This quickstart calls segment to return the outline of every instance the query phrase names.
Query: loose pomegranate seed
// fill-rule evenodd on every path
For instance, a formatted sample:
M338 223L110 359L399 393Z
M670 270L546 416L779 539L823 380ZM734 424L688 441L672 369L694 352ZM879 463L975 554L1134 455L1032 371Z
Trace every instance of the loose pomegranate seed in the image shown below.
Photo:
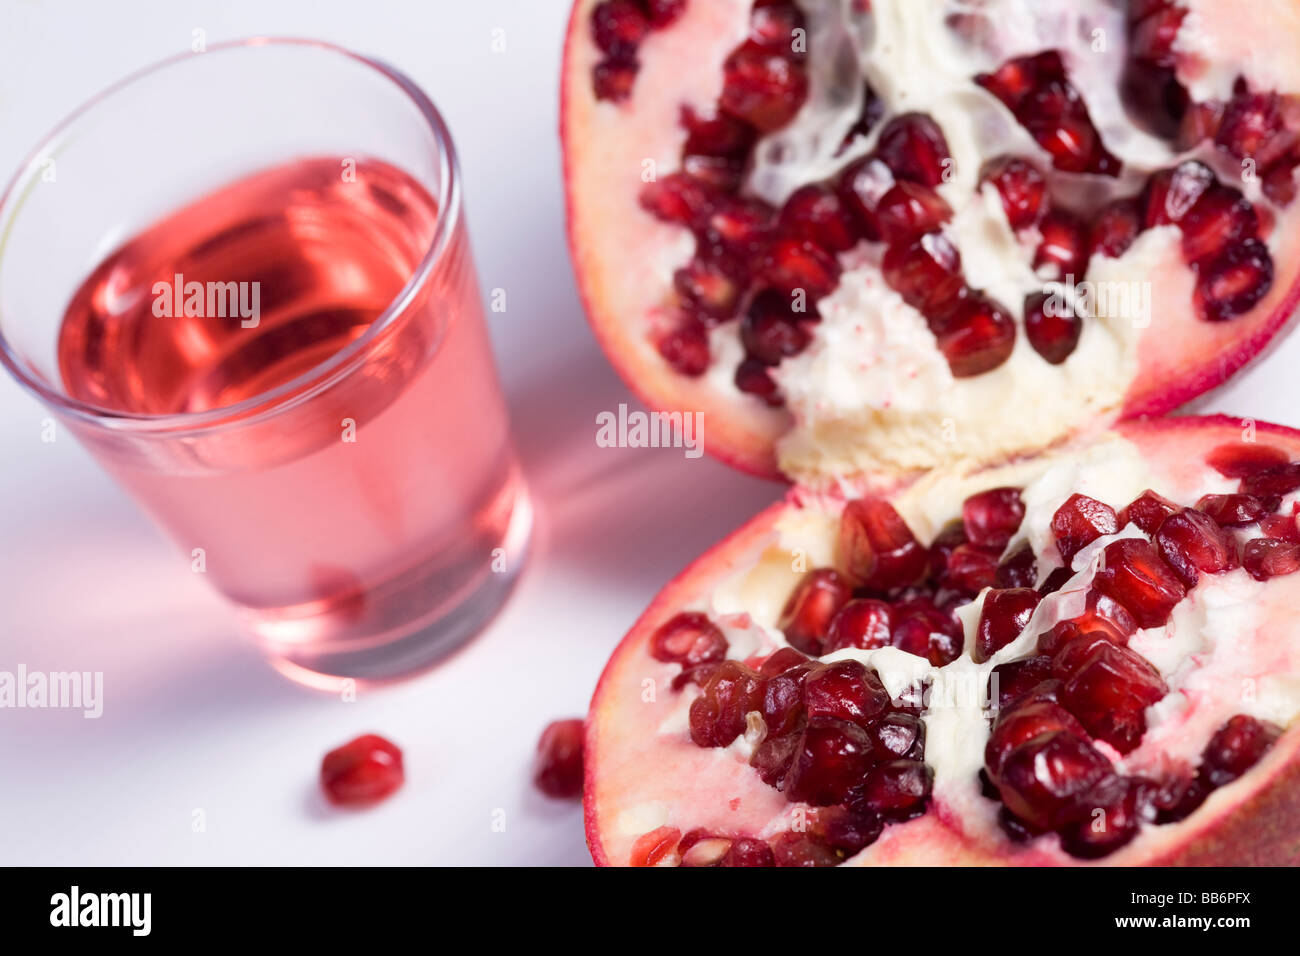
M1134 242L1142 230L1142 208L1137 199L1128 198L1111 202L1100 210L1093 222L1090 233L1090 255L1104 255L1112 258L1122 256Z
M892 171L895 177L929 187L933 187L944 181L950 158L949 148L941 129L929 116L919 113L905 113L892 118L880 133L875 153Z
M839 282L840 268L834 256L812 242L794 239L778 239L772 246L761 268L761 278L774 289L789 294L802 290L814 301L824 297L834 291Z
M781 867L808 867L837 866L841 859L833 849L813 834L807 833L785 832L776 838L772 845L776 866Z
M1223 476L1233 478L1245 478L1262 471L1288 464L1289 456L1286 452L1276 447L1243 442L1222 445L1215 448L1207 457L1208 464Z
M898 512L884 498L866 497L849 502L842 513L839 526L838 555L839 564L854 583L877 590L888 590L907 586L917 581L927 570L928 556Z
M860 813L841 808L829 808L819 812L818 821L823 838L830 847L849 856L859 852L878 838L883 828L883 823L878 815L871 813Z
M962 518L966 536L974 546L1003 550L1019 527L1026 513L1018 487L997 487L978 493L967 498L963 505Z
M731 192L739 187L746 162L757 136L757 131L747 123L723 113L702 117L689 107L683 107L681 121L688 133L683 149L682 168L689 175L721 190Z
M729 745L745 730L746 714L752 711L761 711L763 703L763 683L757 672L736 661L727 660L718 665L699 696L691 704L689 712L690 739L699 747L723 747Z
M1254 238L1229 246L1220 256L1201 266L1194 296L1194 301L1201 317L1207 321L1223 321L1247 312L1262 300L1272 286L1274 272L1272 259L1265 244Z
M788 199L780 214L780 229L788 237L811 242L823 249L832 252L843 252L853 247L858 241L858 228L852 214L844 205L837 193L825 185L811 184L796 190Z
M788 123L802 106L808 95L808 80L805 70L788 55L767 51L758 46L748 45L731 52L724 64L724 83L719 99L719 106L728 113L751 124L762 132L770 132Z
M1242 558L1242 564L1254 579L1262 581L1275 577L1288 575L1300 570L1300 544L1269 538L1258 538L1248 542L1245 546Z
M978 623L973 656L977 663L985 661L1001 648L1015 640L1027 625L1041 598L1037 592L1027 587L989 591L986 595Z
M643 0L648 11L653 28L658 29L665 27L674 21L684 12L686 5L686 0Z
M1187 594L1182 581L1164 561L1149 542L1130 538L1112 542L1104 550L1104 566L1095 575L1093 585L1096 590L1113 599L1127 609L1143 628L1159 627L1166 623L1173 608Z
M882 717L867 728L873 744L873 751L877 760L881 762L897 759L907 759L920 760L924 753L925 725L919 718L908 714L891 713Z
M889 645L892 631L892 608L884 601L872 599L856 599L846 604L831 622L823 650L827 654L845 648L872 649Z
M1131 522L1148 535L1154 535L1165 518L1179 511L1179 507L1171 501L1148 488L1137 498L1120 512L1118 519L1119 528L1125 527Z
M1088 794L1079 800L1086 810L1086 816L1066 826L1061 835L1062 847L1071 855L1085 859L1098 859L1111 853L1130 842L1137 835L1144 817L1143 789L1136 781L1113 776L1105 778Z
M1046 734L1062 731L1077 737L1083 737L1087 734L1075 716L1053 701L1039 698L1031 693L1010 709L1003 712L995 724L985 748L985 763L989 773L995 781L1000 778L1007 760L1016 749L1027 742Z
M951 313L940 320L932 320L930 324L940 350L944 355L955 378L971 377L985 373L1003 364L1010 356L1014 348L1016 329L1013 319L998 303L980 292L972 291L957 304Z
M1046 210L1046 180L1040 171L1028 161L1014 156L1004 156L988 161L981 172L980 183L993 183L999 195L1008 221L1013 230L1019 231L1037 223Z
M770 846L763 841L750 838L740 838L733 841L719 864L724 867L772 867L776 865L774 855Z
M784 632L788 642L803 653L819 657L832 620L852 596L851 588L841 575L832 569L824 568L809 572L801 581L787 602L777 625Z
M784 400L774 379L771 377L769 367L757 359L746 359L738 366L734 380L736 387L741 391L758 397L771 407L778 407L784 404Z
M1144 190L1144 223L1147 228L1179 223L1207 190L1216 183L1214 174L1208 167L1198 161L1187 161L1172 169L1163 170L1153 175Z
M661 826L638 837L631 850L630 865L634 867L656 866L667 859L679 842L680 832L676 827Z
M890 697L876 673L857 661L846 660L820 666L809 672L804 682L803 694L806 713L810 720L817 722L822 718L833 718L849 722L865 728L889 708Z
M1189 263L1198 264L1214 258L1230 245L1258 234L1259 220L1251 203L1237 190L1215 184L1204 192L1183 218L1181 222L1183 256Z
M877 211L881 199L896 182L893 172L881 159L869 155L854 162L843 171L838 182L837 193L846 209L853 215L862 236L873 241L880 239Z
M796 355L805 350L810 341L810 336L801 324L768 312L752 309L742 321L740 327L741 340L749 356L767 365L778 365L784 358Z
M925 314L930 314L958 297L962 290L961 257L955 246L942 233L929 233L911 241L889 246L882 261L882 273L887 283L902 296L905 302Z
M1256 472L1242 479L1240 487L1243 493L1257 496L1268 502L1279 498L1300 489L1300 461L1267 468ZM1270 508L1277 508L1276 503Z
M795 30L805 30L805 21L802 13L793 3L773 3L763 6L756 6L751 15L749 37L750 42L760 47L798 59L806 58L806 51L795 51Z
M639 67L637 60L608 58L602 60L593 67L593 91L598 100L620 103L631 97Z
M944 200L932 189L914 182L904 180L898 182L880 198L877 208L877 222L882 240L891 244L906 241L922 234L936 230L951 218L952 210Z
M1082 320L1071 306L1060 300L1059 296L1046 293L1032 293L1026 297L1024 304L1024 319L1026 336L1034 350L1050 364L1058 365L1065 361L1076 349L1083 327Z
M1053 209L1046 214L1039 226L1043 238L1036 250L1032 266L1038 274L1047 278L1064 280L1069 276L1074 276L1076 281L1081 281L1086 269L1089 244L1086 227L1079 217L1063 209Z
M1255 523L1267 513L1264 502L1255 496L1246 494L1233 494L1215 495L1204 495L1196 504L1196 508L1210 516L1218 524L1224 527L1244 527Z
M1057 546L1066 565L1070 564L1077 553L1093 541L1105 535L1114 534L1119 530L1116 512L1109 506L1083 494L1072 494L1054 514L1050 524Z
M889 819L907 819L922 813L932 791L934 771L922 761L901 759L878 764L867 773L860 792L852 798L851 808L859 811L867 810Z
M1031 545L1025 543L998 565L995 576L994 586L1001 588L1034 587L1037 582L1037 561Z
M725 658L728 644L724 634L705 614L698 612L680 612L657 628L650 638L649 652L656 660L667 663L678 663L688 667L719 661Z
M1064 706L1074 714L1093 737L1104 740L1121 753L1129 753L1138 745L1146 728L1145 710L1168 693L1168 688L1158 672L1142 657L1126 647L1103 641L1067 681L1062 691L1061 699Z
M1009 709L1053 676L1051 658L1044 654L996 665L991 672L988 690L990 701L996 700L998 711Z
M930 600L923 598L918 598L900 603L895 608L895 626L891 641L894 646L904 651L929 660L934 666L943 666L955 660L962 654L964 635L961 625L952 615L941 610Z
M1083 817L1089 809L1082 801L1101 780L1113 772L1109 761L1088 742L1064 729L1038 736L1013 750L1007 759L997 780L1000 793L1008 810L1029 824L1042 830L1056 829Z
M1281 734L1281 728L1244 715L1238 715L1231 718L1214 734L1203 753L1200 774L1201 780L1212 788L1223 786L1239 778L1255 765Z
M658 351L674 370L689 377L700 377L707 371L710 363L710 355L707 328L697 319L688 319L658 341Z
M639 194L640 205L657 218L668 223L693 227L704 222L710 209L717 198L717 193L706 185L683 173L673 173L644 185Z
M976 548L970 545L962 545L954 549L944 572L939 578L939 582L942 586L967 596L973 597L986 587L993 587L997 580L998 568L997 555L987 550Z
M640 6L633 0L605 0L593 9L591 20L592 34L598 49L614 58L631 58L650 29L649 21Z
M383 737L367 733L326 754L321 764L320 783L330 803L342 806L361 806L374 803L390 795L400 787L404 780L404 774L401 750ZM540 774L540 766L537 785L549 793ZM552 795L565 796L569 794L561 792ZM547 735L543 734L543 745L547 740ZM579 765L581 757L579 746Z
M674 273L673 281L687 311L705 322L729 320L735 315L739 301L741 289L737 281L716 263L706 260L695 258Z
M1163 558L1189 588L1196 587L1200 573L1216 574L1232 569L1239 564L1234 542L1211 517L1199 511L1187 509L1165 519L1154 536L1153 541Z
M853 788L860 784L873 763L871 740L864 729L848 722L828 720L822 723L808 726L803 732L792 763L784 781L783 791L789 800L819 806L827 806L843 802Z
M802 728L801 724L795 731L781 736L768 736L756 748L750 759L750 766L754 768L761 780L769 786L780 788L793 762L795 752L800 743Z

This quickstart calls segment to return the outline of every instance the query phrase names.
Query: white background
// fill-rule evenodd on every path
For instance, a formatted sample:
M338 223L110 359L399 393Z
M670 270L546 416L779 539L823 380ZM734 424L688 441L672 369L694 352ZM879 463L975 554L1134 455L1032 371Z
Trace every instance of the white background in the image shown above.
M234 616L72 441L40 442L41 408L0 376L0 670L104 671L106 710L99 721L60 711L0 710L0 863L580 864L587 862L578 807L544 800L530 789L528 770L537 733L550 718L582 714L607 653L660 586L703 549L781 493L779 488L673 451L600 449L594 444L596 414L633 400L599 353L581 315L565 250L557 120L560 53L568 9L564 0L231 0L203 3L186 0L0 0L0 174L4 179L55 120L122 74L189 47L192 29L202 27L210 42L262 33L320 37L384 58L416 79L444 112L458 145L482 286L508 290L509 311L489 316L522 458L538 502L539 522L532 561L512 601L485 634L435 673L347 704L286 682L240 636ZM323 752L367 729L387 734L405 750L409 781L394 800L363 813L332 812L317 795L316 772ZM1300 338L1294 338L1202 407L1298 425ZM491 52L493 29L506 30L506 52ZM191 830L194 810L205 812L206 833ZM496 810L505 811L505 832L490 828Z

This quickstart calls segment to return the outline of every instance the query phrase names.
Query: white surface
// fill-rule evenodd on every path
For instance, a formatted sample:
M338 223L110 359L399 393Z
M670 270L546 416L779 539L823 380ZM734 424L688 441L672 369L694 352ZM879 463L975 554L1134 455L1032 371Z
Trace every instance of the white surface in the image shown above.
M68 711L0 709L0 862L39 864L245 863L587 864L577 805L547 801L531 790L528 771L538 732L551 718L581 715L611 648L660 587L698 553L780 493L778 486L742 478L709 459L686 460L680 451L601 449L595 443L597 413L633 400L600 354L581 314L565 249L557 119L559 62L568 5L562 0L211 2L48 2L0 0L0 174L5 178L54 121L117 77L189 46L193 28L203 27L209 42L260 33L316 36L382 57L414 77L445 113L459 149L482 287L507 289L509 311L489 315L522 458L537 500L540 521L533 558L512 601L489 631L439 670L400 687L367 693L351 704L292 685L272 671L239 633L233 614L70 438L40 442L41 407L0 374L0 670L103 671L105 707L98 721ZM390 802L363 813L331 812L317 796L316 773L324 751L368 729L387 735L405 749L408 783ZM506 52L491 52L493 29L505 29ZM191 829L194 810L205 811L206 832ZM504 833L492 830L498 809L504 811Z

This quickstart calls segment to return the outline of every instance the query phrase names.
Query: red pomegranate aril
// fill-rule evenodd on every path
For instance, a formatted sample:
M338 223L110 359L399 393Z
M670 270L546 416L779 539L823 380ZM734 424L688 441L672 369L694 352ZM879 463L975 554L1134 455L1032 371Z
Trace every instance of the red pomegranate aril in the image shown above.
M833 718L866 727L889 708L890 697L876 673L857 661L846 660L819 666L808 673L803 686L804 707L809 719L815 722L823 718Z
M701 829L691 831L683 836L676 849L680 858L680 865L684 867L700 867L720 865L722 860L731 847L732 842L729 838L712 835Z
M1157 784L1151 795L1157 823L1162 824L1177 822L1184 819L1201 806L1208 795L1209 788L1195 775L1176 775Z
M967 498L963 505L962 516L964 530L969 541L976 546L1003 550L1019 528L1025 514L1020 489L1013 487L997 487L973 495Z
M810 571L798 585L785 606L778 623L791 646L804 653L819 657L831 622L852 596L851 586L837 571L827 568Z
M680 324L661 338L658 343L658 350L662 356L675 371L689 377L700 377L707 371L710 363L710 354L707 328L699 320L690 319Z
M1166 623L1173 608L1187 594L1183 583L1150 543L1144 540L1128 538L1113 542L1104 549L1104 565L1094 576L1093 586L1099 592L1113 599L1127 609L1143 628L1159 627Z
M1069 567L1058 567L1053 569L1038 587L1039 593L1045 596L1059 591L1075 574Z
M681 612L665 622L650 636L649 653L658 661L693 666L723 660L729 646L723 633L705 614L698 612Z
M988 691L990 702L996 702L998 711L1006 711L1045 682L1053 678L1052 659L1044 654L999 664L991 671Z
M1042 173L1030 161L1014 156L1003 156L987 162L981 172L980 182L993 184L998 193L1009 224L1013 230L1019 231L1037 223L1046 210L1046 181Z
M1168 694L1168 687L1153 666L1129 648L1105 642L1099 645L1066 682L1061 695L1061 703L1075 715L1093 737L1104 740L1121 753L1127 754L1137 747L1146 728L1145 709Z
M1268 502L1279 498L1300 489L1300 462L1293 462L1260 470L1242 479L1240 487L1241 492L1259 497ZM1271 508L1278 507L1274 503Z
M1275 577L1288 575L1300 570L1300 544L1271 538L1257 538L1246 543L1242 557L1242 564L1251 576L1257 580L1263 581Z
M1242 239L1258 235L1259 221L1252 204L1235 189L1215 184L1205 191L1181 220L1183 255L1188 263L1199 264L1215 257L1230 245Z
M772 846L776 867L808 867L837 866L841 859L833 849L820 839L811 833L784 832L773 841Z
M724 81L719 100L720 107L731 115L747 122L762 132L770 132L788 123L802 106L808 95L808 79L804 68L787 54L775 53L754 45L745 45L730 54L724 64Z
M795 32L805 30L804 14L792 3L778 2L754 7L750 21L749 42L758 46L797 59L803 59L806 55L806 49L797 49L796 38L802 35Z
M889 246L882 261L882 271L886 282L901 295L905 302L927 315L956 300L964 286L961 270L961 257L955 246L942 233L929 233L909 242Z
M1137 59L1129 59L1121 72L1119 89L1121 101L1128 115L1139 127L1156 136L1166 139L1189 135L1191 130L1184 132L1184 125L1191 103L1187 89L1180 83L1175 68Z
M838 544L838 563L852 582L861 586L884 591L908 586L916 582L927 570L928 556L902 518L890 503L881 498L865 497L851 501L845 507L840 518Z
M1085 104L1068 80L1054 78L1040 84L1028 94L1015 111L1017 119L1038 144L1052 156L1053 165L1062 171L1117 176L1120 170L1120 161L1106 150L1090 118Z
M1089 590L1086 600L1086 610L1075 619L1084 627L1090 629L1102 629L1114 634L1118 643L1123 643L1139 629L1139 623L1135 616L1122 604L1113 598L1096 590Z
M598 48L603 52L615 58L628 58L632 56L650 29L650 24L640 5L634 0L604 0L593 9L591 21L593 38Z
M1087 741L1065 729L1038 736L1013 750L1003 765L1002 772L995 779L1007 809L1027 823L1042 830L1052 830L1081 818L1089 809L1080 802L1103 778L1113 773L1110 761Z
M1133 523L1145 533L1154 536L1160 525L1167 517L1181 510L1176 504L1148 488L1119 513L1118 522L1120 528L1126 527L1129 523Z
M1015 640L1027 625L1041 598L1035 590L1028 588L1013 588L988 591L985 597L977 627L973 658L978 663L985 661L1000 649Z
M762 660L758 665L759 674L765 678L770 678L810 661L808 657L791 647L785 647L777 650Z
M937 577L942 575L946 570L950 559L956 548L968 542L962 519L954 519L944 526L931 542L929 549L931 574Z
M740 327L741 340L749 356L767 365L777 365L785 358L799 354L806 349L810 340L809 334L800 324L769 314L756 314L752 312L742 320Z
M706 208L706 217L700 230L702 243L717 257L728 257L747 263L765 251L771 239L775 213L770 206L758 200L715 195L711 206Z
M825 842L832 848L848 856L856 854L876 840L882 832L883 822L878 815L869 812L861 813L842 808L828 808L818 812L818 827Z
M868 810L886 818L905 819L916 815L922 811L932 792L934 771L922 761L902 759L879 763L868 772L859 793L854 796L850 806L857 811Z
M925 599L916 599L909 602L900 602L895 611L895 626L891 641L892 645L908 653L927 659L935 666L943 666L958 658L962 653L964 636L961 626L952 615L940 609L932 602Z
M738 282L716 263L697 258L675 272L673 278L674 285L689 312L705 321L721 321L732 318L736 314L741 292Z
M939 578L939 584L966 596L973 597L986 587L991 587L996 584L998 572L998 559L995 553L968 545L960 545L952 552L946 568Z
M904 180L896 183L880 198L876 214L878 227L883 241L890 244L906 241L927 232L934 231L951 219L952 211L946 202L932 189L917 183Z
M837 187L837 193L844 207L855 219L860 235L874 242L880 239L877 211L881 199L896 182L893 172L881 159L868 155L852 163L841 173Z
M1215 520L1200 511L1187 509L1165 519L1154 536L1153 541L1166 563L1173 569L1188 588L1196 587L1200 573L1217 574L1238 566L1236 545Z
M729 745L745 730L747 713L761 711L763 704L763 683L757 672L739 662L728 660L719 664L697 698L691 704L689 711L689 728L692 742L701 747L723 747Z
M924 753L925 725L920 719L909 714L889 713L877 720L867 728L872 741L876 759L881 762L897 759L921 759Z
M661 826L638 837L631 850L630 865L634 867L643 867L656 866L668 859L678 844L681 835L677 827Z
M804 686L807 678L819 665L812 661L806 661L767 679L763 692L763 702L761 710L769 737L781 737L793 733L801 727L806 715L804 708Z
M1265 517L1260 523L1260 529L1264 537L1278 539L1292 543L1300 543L1300 527L1297 523L1297 518L1295 514L1277 514Z
M1294 143L1294 134L1285 128L1279 96L1274 92L1252 93L1242 89L1227 103L1215 140L1216 144L1237 159L1254 158L1261 169L1270 165Z
M597 99L614 103L621 103L629 99L632 93L639 68L639 64L636 60L607 58L597 63L593 68L593 90Z
M1162 66L1174 66L1174 43L1187 9L1166 0L1144 4L1130 4L1129 14L1132 25L1128 52L1130 56ZM1135 10L1135 6L1144 8Z
M366 733L326 754L321 763L320 783L329 801L338 806L362 806L372 804L390 795L400 787L404 780L402 751L383 737ZM572 796L569 792L553 792L546 788L551 779L543 780L540 766L535 780L543 791L555 796ZM581 792L581 744L578 748L579 772L578 792ZM546 744L548 735L557 724L553 724L543 736L541 746ZM567 778L562 772L558 782L567 783Z
M1076 281L1082 281L1086 269L1088 256L1088 244L1087 230L1081 219L1071 212L1061 209L1053 209L1046 214L1039 226L1042 238L1036 250L1033 265L1034 270L1046 278L1063 280L1072 275Z
M768 736L756 747L749 761L750 765L765 784L779 789L791 766L802 736L802 726L789 733L779 736Z
M839 195L828 187L820 184L810 184L795 191L786 202L780 214L779 226L783 234L792 238L811 242L828 252L843 252L853 247L858 242L858 228L850 211L846 209Z
M828 654L844 648L870 649L889 646L893 626L891 605L883 601L869 598L852 600L842 608L831 622L822 652Z
M673 22L686 10L686 0L642 0L649 14L650 20L653 28L660 29L667 26Z
M950 152L942 130L929 116L919 113L903 113L891 119L880 133L875 153L892 171L895 177L933 188L948 178L946 174L950 164Z
M1062 624L1073 624L1074 628L1062 628L1061 632L1053 628L1050 637L1040 637L1040 653L1055 646L1051 662L1053 676L1063 679L1069 678L1104 644L1125 645L1127 639L1108 628L1094 628L1079 622L1062 622Z
M1004 588L1035 587L1037 582L1037 560L1031 545L1025 542L997 566L993 587Z
M1221 445L1211 451L1207 458L1208 464L1223 476L1233 478L1245 478L1260 472L1288 464L1289 456L1286 452L1276 447L1246 442Z
M999 717L986 744L984 757L988 772L995 781L999 778L1008 758L1020 746L1040 736L1061 731L1080 737L1085 736L1085 730L1075 717L1056 702L1037 698L1031 693Z
M1062 847L1073 856L1084 859L1098 859L1106 856L1132 841L1137 834L1144 819L1143 794L1142 788L1136 780L1112 776L1103 779L1092 792L1080 799L1087 812L1081 819L1067 825L1061 834Z
M1267 512L1263 501L1253 495L1239 494L1212 494L1203 496L1196 504L1196 508L1206 514L1223 527L1244 527L1258 522Z
M1039 292L1028 295L1024 303L1024 316L1025 334L1030 344L1039 355L1050 364L1058 365L1064 362L1075 350L1082 332L1083 321L1060 295Z
M726 191L733 191L739 186L746 161L757 137L757 132L747 123L723 113L701 117L692 108L686 107L682 109L681 122L688 132L682 159L683 170L695 178Z
M739 364L734 378L734 382L739 391L753 395L772 407L779 407L785 403L779 387L771 376L769 366L757 359L748 358Z
M718 197L717 191L682 172L675 172L642 186L639 196L639 204L658 219L672 224L693 227L703 223Z
M1137 199L1128 198L1110 202L1100 210L1093 221L1090 233L1090 255L1103 255L1114 258L1121 256L1129 249L1142 230L1142 209Z
M1252 238L1227 247L1221 255L1201 266L1194 296L1194 302L1200 316L1207 321L1224 321L1249 311L1265 297L1272 286L1274 271L1272 259L1265 244Z
M828 720L806 727L802 734L791 765L784 782L783 792L789 800L819 806L828 806L843 802L853 788L859 785L874 762L871 741L864 729L848 722Z
M977 75L975 81L994 95L1015 113L1029 94L1038 84L1043 77L1059 77L1065 74L1058 55L1052 50L1039 55L1009 60L992 73Z
M1297 153L1284 158L1265 170L1261 178L1261 189L1265 197L1278 206L1288 206L1295 198L1300 189L1297 185L1295 173L1300 164L1300 150Z
M774 289L791 295L801 290L815 301L833 292L839 282L840 267L834 256L810 241L794 239L778 239L772 246L760 269L761 279Z
M1203 752L1200 773L1201 780L1211 788L1221 787L1241 777L1259 761L1281 734L1281 727L1244 715L1238 715L1229 719L1213 736Z
M1180 223L1205 192L1211 188L1216 182L1213 172L1205 165L1196 161L1187 161L1174 168L1160 171L1152 176L1144 191L1144 224L1147 229L1163 225Z
M775 859L772 849L765 841L749 838L739 838L731 842L730 847L720 861L719 865L725 867L775 867Z
M1014 348L1016 326L1010 315L996 302L982 293L973 291L962 299L951 313L940 321L931 321L931 329L935 334L938 347L944 355L955 378L973 377L997 368L1009 358Z
M1051 527L1057 546L1066 565L1070 564L1076 554L1090 543L1103 536L1117 533L1119 529L1117 515L1111 507L1088 496L1076 493L1070 496L1053 515Z

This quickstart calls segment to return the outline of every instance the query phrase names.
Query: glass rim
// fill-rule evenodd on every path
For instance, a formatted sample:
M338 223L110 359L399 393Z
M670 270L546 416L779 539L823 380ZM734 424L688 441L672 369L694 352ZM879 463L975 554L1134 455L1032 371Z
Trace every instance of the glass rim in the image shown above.
M328 41L296 37L258 36L213 43L203 53L181 52L133 71L79 105L37 142L0 193L0 260L7 240L8 226L21 209L21 199L48 150L78 122L110 98L137 83L198 56L261 47L314 49L355 62L381 75L412 102L426 122L434 138L440 180L435 198L437 215L428 247L405 284L362 335L334 354L286 382L231 405L195 412L144 414L109 409L68 396L52 387L20 356L6 334L0 317L0 362L23 388L56 411L80 422L110 430L141 434L204 431L245 422L293 408L344 378L364 360L374 342L411 306L446 254L461 216L459 170L450 133L441 114L423 90L401 71L381 61Z

